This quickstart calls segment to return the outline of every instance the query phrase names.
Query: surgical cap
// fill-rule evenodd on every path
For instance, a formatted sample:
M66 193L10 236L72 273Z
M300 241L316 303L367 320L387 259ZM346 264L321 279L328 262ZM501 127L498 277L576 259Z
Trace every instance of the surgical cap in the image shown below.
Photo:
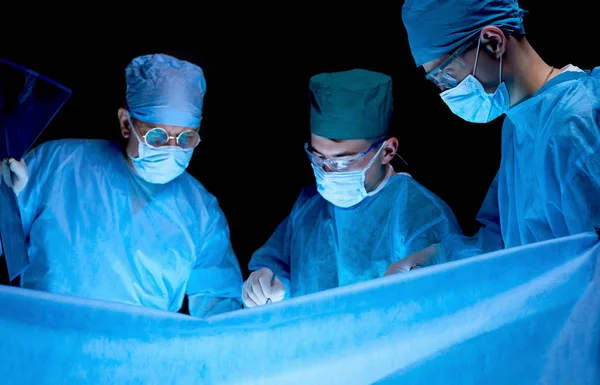
M524 34L523 19L525 11L520 9L516 0L406 0L402 10L402 19L407 32L410 47L417 67L451 53L479 33L485 26L495 26L510 33Z
M389 76L379 73L361 69L355 69L349 71L319 74L312 77L309 82L309 92L311 108L310 118L311 132L322 137L339 140L366 139L387 135L393 110L392 80Z
M150 123L189 127L199 127L202 113L203 102L206 89L206 83L202 69L197 65L163 54L152 54L134 58L126 69L126 81L127 85L126 98L128 109L132 117L138 120Z

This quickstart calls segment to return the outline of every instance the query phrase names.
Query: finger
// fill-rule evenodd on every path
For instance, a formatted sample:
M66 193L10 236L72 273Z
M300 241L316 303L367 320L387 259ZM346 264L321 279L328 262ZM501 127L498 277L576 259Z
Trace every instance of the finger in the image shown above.
M258 280L259 283L261 288L262 293L264 294L266 298L270 297L272 292L271 285L271 280L273 276L273 272L271 270L267 270L265 271L259 275Z
M252 282L252 292L256 297L255 302L257 301L258 304L265 304L267 299L267 298L263 292L262 289L260 282L259 283L260 274L256 276L255 276ZM254 299L255 298L251 296L251 298L253 298Z
M384 275L385 276L387 276L402 273L408 271L402 265L395 263L389 267Z
M256 276L256 272L253 272L248 279L247 282L246 292L248 296L257 306L261 305L259 298L254 292L252 285L254 281Z
M258 305L250 298L246 289L243 290L242 298L246 307L250 308L255 307Z
M18 179L23 180L27 178L27 169L24 163L16 161L13 157L9 161L10 170L16 175Z
M5 160L4 159L0 165L0 166L2 173L2 177L4 181L9 187L13 187L12 179L11 175L10 166L8 165L7 164Z
M271 298L271 300L274 302L282 301L284 299L286 290L284 284L278 279L276 277L272 287Z
M248 297L250 301L254 302L255 305L258 305L257 300L252 290L252 282L254 278L255 274L254 271L244 283L243 288L243 293Z

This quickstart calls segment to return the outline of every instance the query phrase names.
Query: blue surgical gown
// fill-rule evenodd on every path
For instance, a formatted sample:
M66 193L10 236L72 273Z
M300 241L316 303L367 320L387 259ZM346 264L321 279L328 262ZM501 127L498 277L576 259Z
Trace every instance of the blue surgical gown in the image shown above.
M508 111L502 129L502 156L500 168L486 196L478 217L483 226L473 239L478 247L470 254L479 254L503 248L509 248L594 230L594 225L600 225L600 66L590 73L576 69L563 72L548 82L533 96Z
M241 270L230 243L228 225L216 199L200 183L187 173L164 185L147 183L130 168L119 146L103 140L62 140L43 143L25 156L31 178L18 198L31 263L22 274L21 285L25 288L175 311L181 308L185 293L189 295L190 315L202 317L241 308Z
M249 264L249 270L257 270L264 267L271 269L286 287L286 298L298 296L381 277L392 263L433 244L444 245L444 238L451 234L460 234L461 230L452 212L444 202L406 174L397 174L391 178L386 186L376 194L349 208L340 208L323 199L314 186L303 189L290 214L279 226L267 242L253 255ZM445 255L435 257L441 262L447 259Z

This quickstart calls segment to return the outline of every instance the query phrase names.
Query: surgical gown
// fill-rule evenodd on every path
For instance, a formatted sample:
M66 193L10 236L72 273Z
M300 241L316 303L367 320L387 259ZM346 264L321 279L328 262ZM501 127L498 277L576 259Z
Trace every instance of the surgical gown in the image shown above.
M290 214L279 226L267 242L255 252L249 264L250 271L265 267L270 268L286 287L286 298L298 296L381 277L392 263L433 244L443 244L444 238L450 234L460 234L461 230L452 212L445 203L406 174L396 174L380 192L349 208L340 208L328 202L318 194L314 186L305 188L301 193ZM437 258L441 262L448 257L444 255Z
M119 146L103 140L62 140L43 143L25 156L30 173L29 183L18 197L30 260L30 264L21 276L21 285L25 288L137 305L172 311L180 310L185 294L189 294L189 309L192 316L203 317L240 308L242 278L240 268L230 243L228 225L216 199L200 183L187 173L164 185L147 183L130 168Z
M483 226L474 238L479 250L475 250L470 254L478 254L504 248L509 248L594 230L594 226L600 225L600 66L591 73L570 65L563 72L552 79L530 98L509 110L503 124L501 165L496 177L489 190L478 218Z

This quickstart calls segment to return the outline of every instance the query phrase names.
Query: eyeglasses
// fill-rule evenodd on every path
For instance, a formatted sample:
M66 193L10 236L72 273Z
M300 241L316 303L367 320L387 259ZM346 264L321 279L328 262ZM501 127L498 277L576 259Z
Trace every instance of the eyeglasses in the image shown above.
M142 138L149 147L157 148L165 145L172 139L176 140L178 146L184 149L191 149L196 147L201 141L200 137L197 131L193 130L188 130L181 132L177 137L170 136L165 129L158 127L154 127L145 133Z
M445 71L447 67L455 61L460 65L465 66L465 64L460 57L463 53L469 49L477 40L472 40L460 47L447 59L439 66L435 69L426 74L426 79L432 82L437 86L443 89L450 89L455 87L458 85L458 81L453 77Z
M329 169L340 172L352 170L359 160L386 141L386 139L381 139L369 147L367 150L357 154L343 157L333 158L325 158L316 154L314 149L310 146L308 142L304 144L304 149L312 163L321 168L327 167Z

